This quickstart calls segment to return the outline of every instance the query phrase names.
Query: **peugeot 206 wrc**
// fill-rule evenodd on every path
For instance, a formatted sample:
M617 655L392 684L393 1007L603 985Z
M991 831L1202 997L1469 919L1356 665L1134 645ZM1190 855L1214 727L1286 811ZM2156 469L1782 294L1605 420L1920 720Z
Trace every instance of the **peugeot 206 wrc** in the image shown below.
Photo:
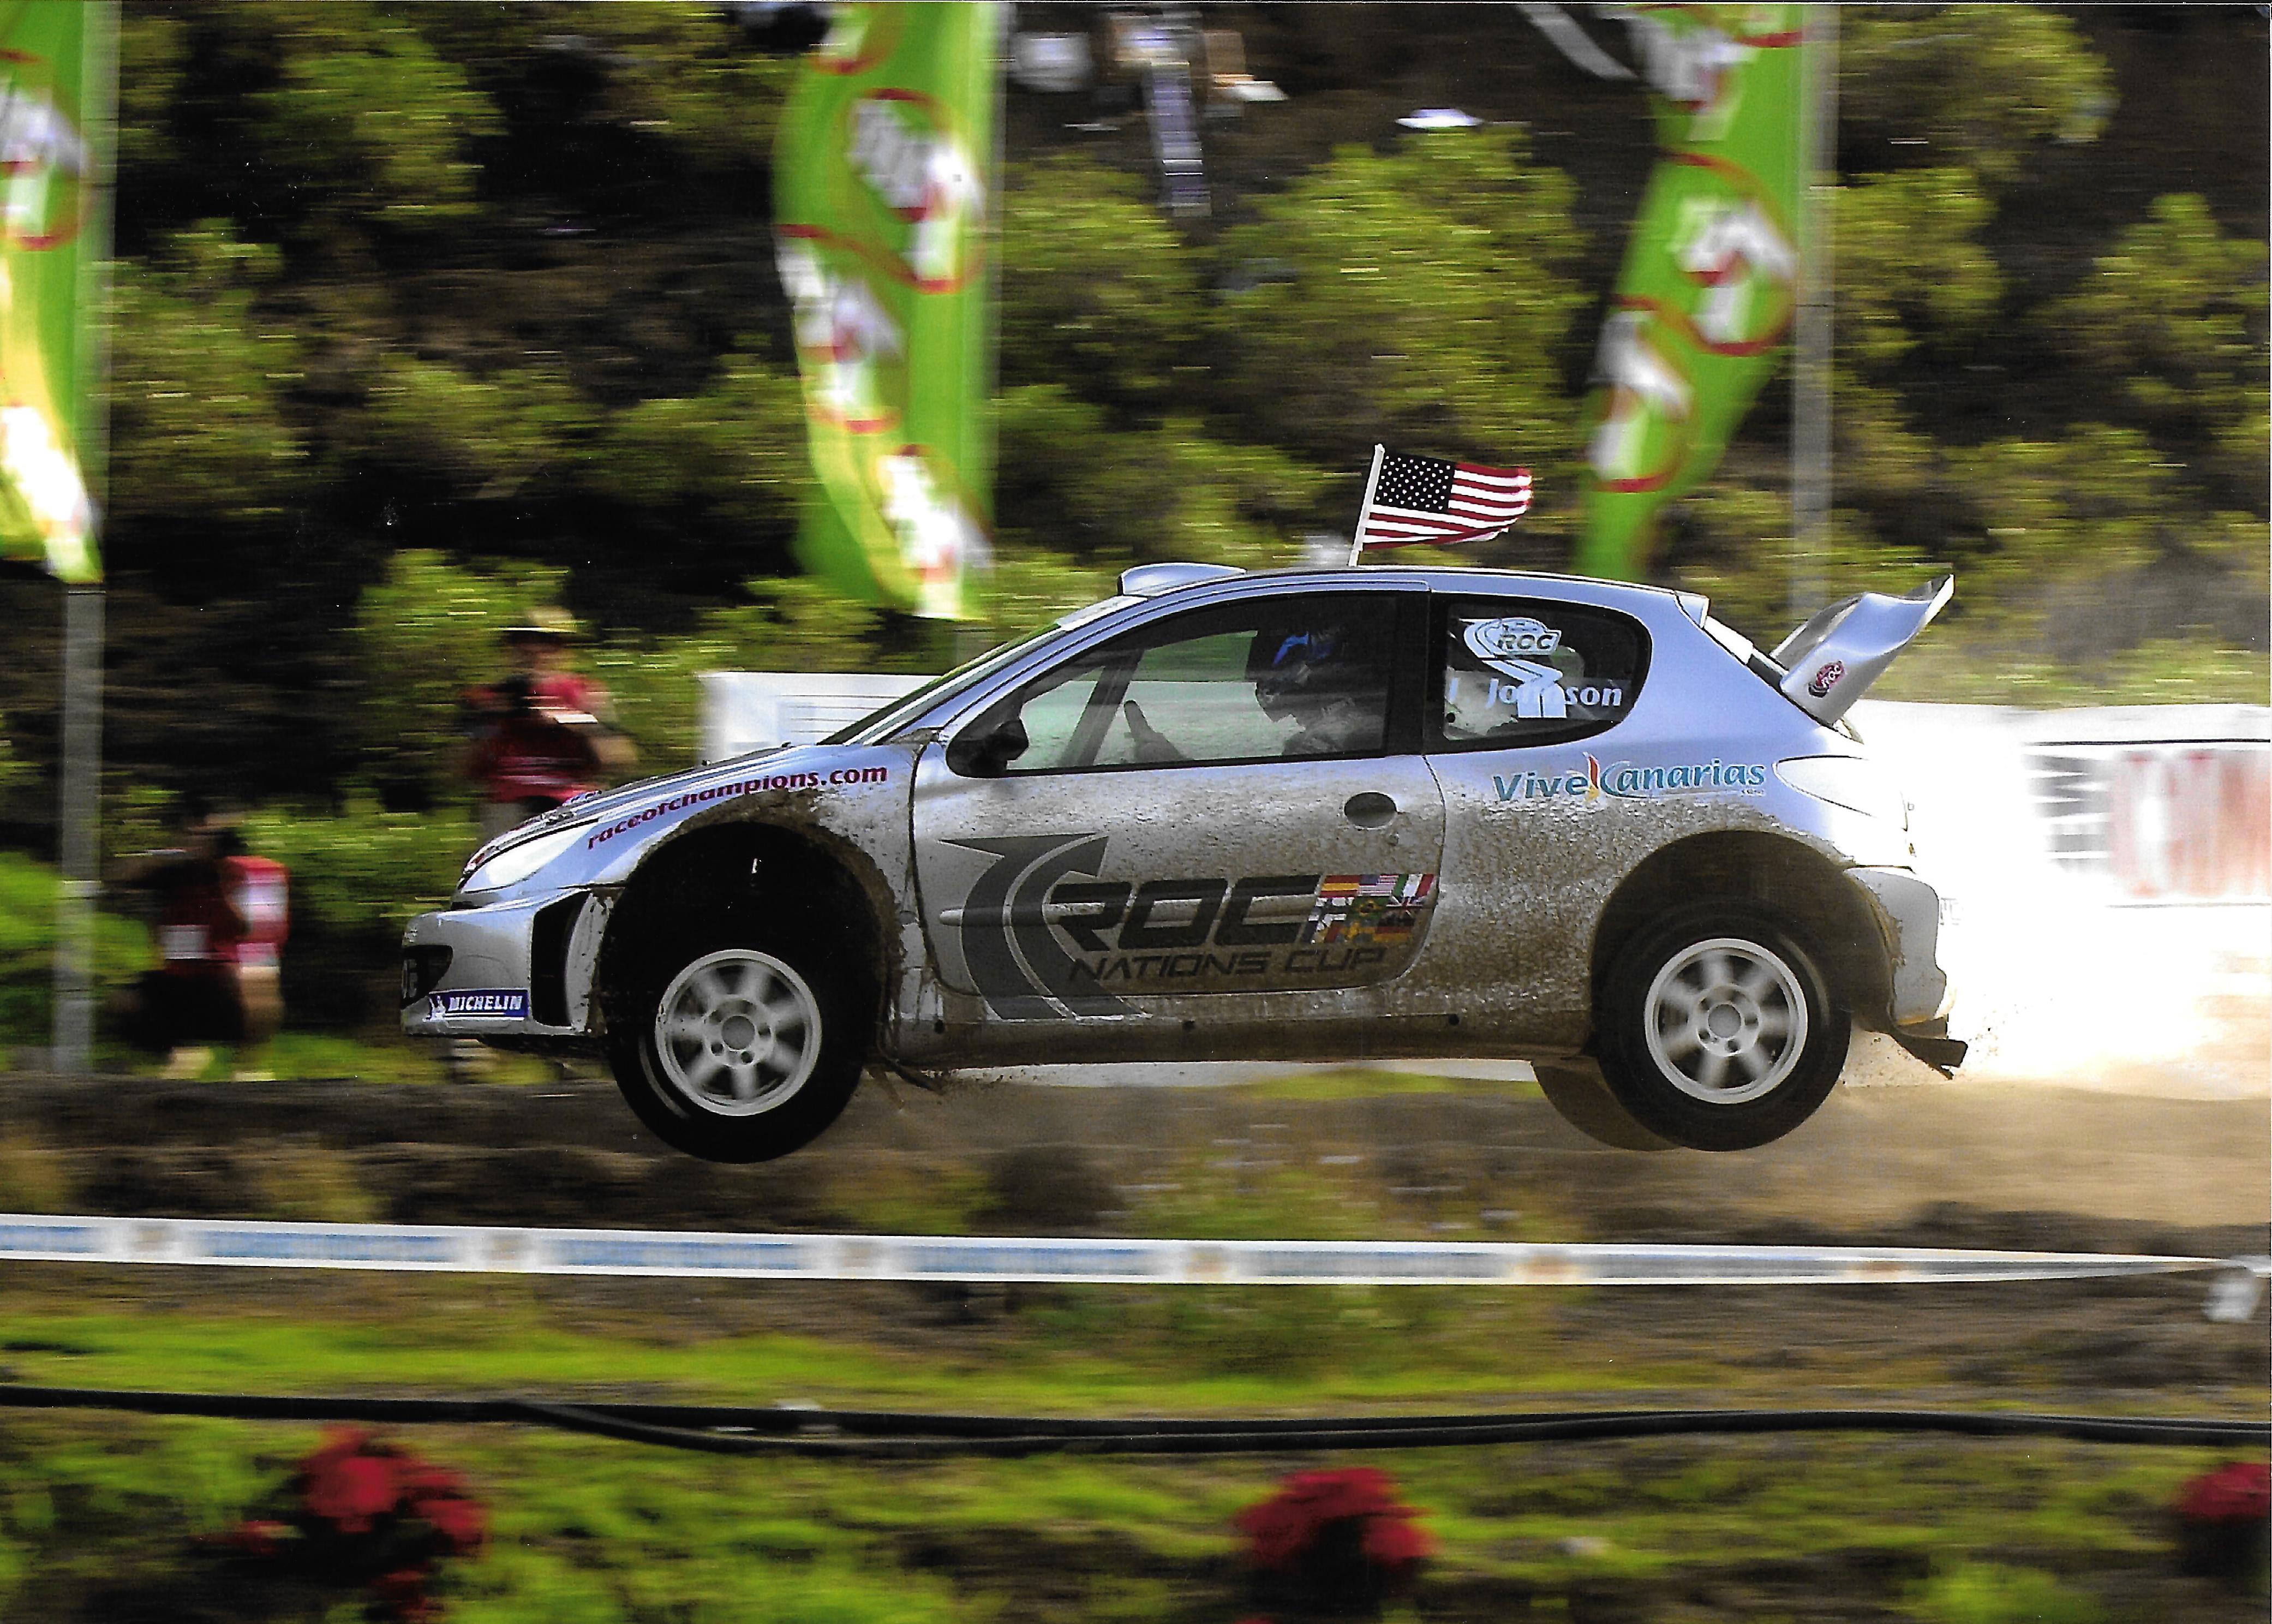
M666 1142L707 1159L747 1162L794 1151L831 1124L871 1064L919 1081L999 1065L1155 1059L1510 1057L1528 1059L1560 1111L1596 1139L1629 1149L1757 1147L1805 1122L1837 1081L1854 1024L1884 1030L1944 1069L1964 1054L1947 1033L1937 893L1912 871L1905 803L1843 715L1951 595L1947 579L1904 598L1865 594L1826 609L1769 654L1718 623L1695 595L1582 579L1428 566L1246 573L1217 566L1155 564L1128 571L1117 595L938 678L821 745L761 752L573 801L482 848L447 909L415 919L404 939L403 1023L408 1033L605 1055L637 1115Z

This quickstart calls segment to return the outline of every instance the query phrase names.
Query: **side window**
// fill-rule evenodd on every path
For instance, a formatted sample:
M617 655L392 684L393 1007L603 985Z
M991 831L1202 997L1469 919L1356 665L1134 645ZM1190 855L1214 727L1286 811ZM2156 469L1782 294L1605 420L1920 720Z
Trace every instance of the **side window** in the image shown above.
M1433 742L1448 749L1523 746L1566 742L1604 731L1628 715L1646 678L1649 650L1648 633L1638 622L1616 611L1543 600L1493 597L1442 599L1436 613L1435 721L1430 730Z
M1354 592L1270 597L1175 616L1129 632L1029 683L963 729L966 737L999 736L1013 719L1022 728L1026 745L999 765L1005 775L1375 755L1384 751L1388 724L1397 594Z
M1102 666L1090 664L1061 669L1027 691L1018 714L1027 731L1029 744L1015 771L1059 771L1073 760L1082 746L1082 725L1106 672Z
M1119 705L1109 720L1093 764L1101 767L1140 765L1165 760L1225 761L1270 758L1282 755L1288 729L1260 708L1247 668L1255 633L1244 630L1200 634L1143 648L1137 655Z

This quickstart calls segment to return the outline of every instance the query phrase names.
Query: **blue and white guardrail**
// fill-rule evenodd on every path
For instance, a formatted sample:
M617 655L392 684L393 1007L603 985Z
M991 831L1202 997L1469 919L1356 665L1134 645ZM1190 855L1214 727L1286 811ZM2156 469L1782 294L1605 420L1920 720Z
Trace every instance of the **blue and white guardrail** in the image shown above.
M2245 1319L2272 1260L1895 1247L892 1236L299 1223L199 1219L0 1215L0 1261L744 1279L1114 1284L1751 1285L2041 1281L2223 1270L2220 1291Z

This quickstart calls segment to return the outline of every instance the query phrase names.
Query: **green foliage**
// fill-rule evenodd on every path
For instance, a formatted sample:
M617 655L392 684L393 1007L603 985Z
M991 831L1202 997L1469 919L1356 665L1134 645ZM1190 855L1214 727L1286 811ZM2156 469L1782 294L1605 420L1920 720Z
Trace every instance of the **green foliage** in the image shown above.
M1917 345L1920 328L1946 348L1977 338L1996 311L2002 283L1997 266L1977 239L1994 211L1972 174L1959 169L1929 169L1870 177L1842 189L1835 197L1835 262L1840 280L1837 333L1840 350L1866 367L1883 368L1902 358Z
M2002 647L1983 641L1962 646L1929 633L1923 646L1908 653L1872 692L1874 698L1946 703L2007 705L2044 709L2099 705L2192 704L2266 704L2272 701L2272 658L2263 650L2221 643L2207 634L2157 638L2081 661L2056 660L2031 646Z
M28 782L33 775L29 766L15 754L7 735L6 717L0 714L0 795Z
M1156 407L1164 400L1205 314L1192 255L1135 180L1077 155L1059 154L1011 168L1003 201L1000 329L1005 385L1062 383L1124 407Z
M1850 173L1836 200L1837 347L1835 538L1805 571L1833 593L1909 586L1932 569L1957 570L1958 605L1932 640L1896 670L1895 685L1915 692L1921 670L1938 668L1949 684L1921 697L1977 696L2026 703L2083 702L2143 692L2226 692L2248 683L2235 642L2261 640L2235 610L2262 579L2264 256L2260 245L2223 234L2199 197L2164 196L2061 297L2048 300L2042 261L2016 257L1997 213L2018 197L2040 143L2089 139L2111 107L2111 75L2068 16L2017 6L1846 10L1842 43L1842 152ZM1739 452L1712 487L1685 502L1664 564L1667 577L1714 596L1723 616L1753 631L1785 625L1793 562L1780 483L1753 472ZM2134 601L2148 580L2192 580L2194 591L2156 587L2159 616L2103 615L2087 639L2088 603ZM2150 657L2122 655L2140 638L2166 640Z
M385 578L365 589L355 622L360 771L390 804L408 807L467 804L475 791L460 775L464 693L501 674L501 632L536 604L558 602L566 572L519 563L475 569L423 550L394 554ZM699 760L702 672L724 670L933 671L952 664L942 629L895 617L836 596L814 581L789 579L751 581L749 602L705 610L692 632L670 637L620 632L581 650L577 662L610 690L619 724L641 752L641 773L676 771Z
M675 155L703 170L764 165L773 148L780 108L800 64L795 57L767 57L741 47L713 6L681 1L676 4L578 7L572 14L574 27L589 50L603 58L609 69L595 114L669 145Z
M2094 685L2096 704L2128 704L2272 703L2272 657L2262 648L2245 648L2194 639L2152 639L2115 654L2103 678Z
M1666 583L1708 596L1715 617L1768 647L1792 624L1790 604L1794 552L1788 490L1762 489L1745 482L1723 476L1694 492L1680 505L1680 522L1659 559L1659 572Z
M1977 531L1953 541L1988 591L2014 597L2018 588L2041 582L2047 572L2110 573L2148 562L2171 511L2166 475L2150 443L2136 430L2081 424L2062 441L2002 440L1947 453L1945 467L1971 505Z
M2156 199L2146 219L2133 225L2074 293L2047 309L2043 318L2176 454L2202 460L2202 471L2242 498L2261 504L2264 497L2268 416L2264 359L2266 338L2266 251L2263 243L2223 233L2201 197L2173 193Z
M497 129L497 110L458 65L441 59L413 23L388 8L340 0L319 4L263 4L252 9L281 56L276 85L256 94L252 109L260 138L278 157L287 156L321 219L335 213L400 228L434 229L472 214L478 169L468 152L470 142Z
M1938 657L1952 683L1936 697L1992 696L2001 670L2008 702L2111 701L2116 694L2229 692L2248 676L2215 654L2245 632L2232 608L2262 577L2261 520L2208 510L2222 502L2261 505L2265 391L2261 375L2263 255L2257 246L2223 236L2198 198L2163 197L2074 293L2015 323L2005 303L2012 286L1983 245L1994 212L1986 189L1964 168L1939 168L1874 176L1843 189L1838 200L1840 297L1836 540L1812 568L1835 593L1910 582L1931 568L1955 567L1961 595L1950 625L1974 651ZM1744 545L1745 523L1769 539L1786 530L1769 496L1726 479L1686 506L1687 536L1670 562L1672 576L1752 615L1790 574L1783 547ZM2078 412L2041 381L2016 434L2003 415L1951 435L1944 402L1950 373L2014 370L2016 363L2089 408ZM2149 574L2177 565L2198 583L2156 618L2104 617L2087 639L2063 629L2089 596L2124 602ZM2186 675L2156 678L2117 656L2141 634L2187 646Z
M458 770L466 690L497 677L504 668L501 632L536 605L557 602L565 571L511 563L490 571L466 569L430 550L407 550L392 556L385 578L366 588L356 608L352 637L360 684L354 712L360 770L390 802L414 806L469 798L472 792Z
M982 584L988 627L994 641L1005 641L1039 629L1071 611L1112 595L1117 584L1112 572L1085 566L1057 554L1034 550L1000 552Z
M1290 563L1286 531L1319 500L1325 476L1267 447L1229 444L1211 438L1196 421L1171 417L1156 430L1114 430L1102 409L1052 384L1006 392L998 407L1002 450L1000 481L1005 511L1040 516L1030 527L1005 518L1000 536L1006 552L1031 549L1117 566L1147 559L1181 559L1264 567Z
M743 528L791 528L811 477L804 450L804 415L798 379L744 348L726 357L712 386L698 396L658 397L630 405L609 415L591 458L586 478L604 481L614 493L653 510L688 513L699 522Z
M458 498L484 501L512 498L540 476L558 474L578 456L578 437L589 429L598 413L553 368L510 369L481 378L452 365L392 352L379 358L369 382L364 412L357 422L358 447L383 466L420 470L439 480Z
M701 744L701 673L723 670L932 672L951 665L947 627L902 618L838 596L814 580L792 578L751 580L744 588L754 602L704 610L692 633L661 637L617 635L590 651L589 668L606 684L616 701L618 722L641 750L640 771L657 775L695 764Z
M2105 1615L2094 1598L2066 1587L2054 1575L2037 1569L1984 1562L1961 1562L1932 1575L1917 1597L1919 1614L1932 1624L2094 1624Z
M1999 188L2016 182L2029 153L2045 140L2085 141L2095 138L2113 104L2111 77L2072 18L2048 8L2022 5L1954 5L1939 7L1843 7L1839 51L1841 145L1922 141L1928 163L1961 163Z
M327 933L383 944L375 966L391 974L402 930L411 918L448 901L465 858L480 842L471 814L458 809L390 812L369 796L355 794L336 814L310 813L277 807L262 808L243 819L243 829L249 849L283 863L291 871L295 944L305 936Z
M1285 191L1257 200L1254 221L1225 233L1220 255L1229 275L1246 288L1226 296L1213 334L1220 403L1238 412L1241 432L1335 471L1362 470L1377 439L1406 452L1459 453L1539 466L1546 490L1567 490L1576 431L1575 403L1565 394L1556 357L1584 296L1567 274L1581 243L1571 220L1572 183L1561 171L1534 162L1520 132L1492 131L1408 137L1386 153L1347 146Z
M240 240L227 221L212 221L172 236L156 263L125 261L117 267L111 301L115 338L110 383L112 428L110 466L116 522L276 524L306 490L307 451L288 413L285 396L302 374L297 341L269 325L255 311L256 291L276 274L274 251Z
M186 27L179 19L139 7L125 11L119 23L117 102L118 150L141 162L166 166L176 157L169 125L173 107L181 94L188 42Z
M0 850L0 1044L45 1044L51 1034L58 881L53 869L29 857ZM138 922L108 914L96 915L93 979L99 999L123 990L153 962L148 934Z
M389 810L365 787L347 791L336 809L310 810L272 804L245 816L241 827L250 850L285 864L291 878L291 936L282 954L282 987L288 1021L295 1027L351 1028L392 1022L395 1011L401 934L410 918L447 902L464 860L481 842L471 807L459 802L414 812ZM236 1053L229 1064L288 1074L431 1075L426 1055L407 1066L399 1054L379 1051L368 1057L313 1054L280 1038L265 1050Z

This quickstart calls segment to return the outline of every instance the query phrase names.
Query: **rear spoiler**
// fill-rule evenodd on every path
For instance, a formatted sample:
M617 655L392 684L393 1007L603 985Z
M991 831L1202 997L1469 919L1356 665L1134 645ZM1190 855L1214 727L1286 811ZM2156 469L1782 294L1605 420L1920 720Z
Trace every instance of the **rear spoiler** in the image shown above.
M1777 685L1783 695L1820 723L1835 725L1953 597L1954 575L1945 575L1902 597L1864 592L1818 611L1774 650L1771 657L1785 672Z

